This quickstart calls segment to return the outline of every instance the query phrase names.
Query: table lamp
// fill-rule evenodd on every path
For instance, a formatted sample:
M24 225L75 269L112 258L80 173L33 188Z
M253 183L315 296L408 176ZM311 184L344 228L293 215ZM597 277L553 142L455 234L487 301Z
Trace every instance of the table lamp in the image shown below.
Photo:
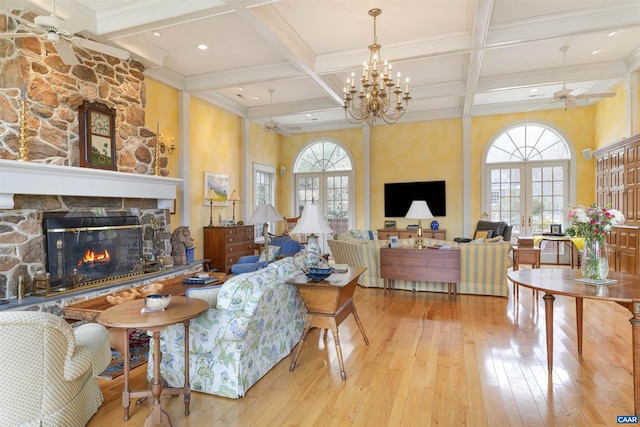
M416 240L416 248L421 249L425 247L423 243L423 230L421 224L421 219L427 219L434 218L425 200L413 200L408 212L405 216L405 218L410 219L418 219L418 236Z
M213 204L213 200L217 198L217 196L212 188L207 189L206 198L210 203L210 220L209 227L213 226L212 208Z
M308 241L307 250L312 253L314 253L318 256L309 258L307 267L313 267L317 266L321 255L319 246L318 245L316 233L321 234L334 232L326 220L321 214L318 204L307 203L304 208L299 220L294 228L289 232L293 234L309 234Z
M233 190L229 198L229 201L231 201L233 206L233 213L232 220L235 225L235 206L236 202L240 201L240 199L238 193L237 194L236 190Z
M283 220L283 218L271 204L262 204L257 207L253 214L248 221L250 223L263 224L264 250L266 255L268 252L268 247L269 243L268 234L268 230L269 222L278 222Z

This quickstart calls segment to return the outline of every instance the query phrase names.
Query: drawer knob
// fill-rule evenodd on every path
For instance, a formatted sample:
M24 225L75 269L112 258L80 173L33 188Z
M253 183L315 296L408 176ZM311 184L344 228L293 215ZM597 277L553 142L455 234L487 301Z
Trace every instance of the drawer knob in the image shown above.
M231 237L229 237L228 241L230 244L233 240Z
M229 249L229 252L233 252L233 248L231 246Z

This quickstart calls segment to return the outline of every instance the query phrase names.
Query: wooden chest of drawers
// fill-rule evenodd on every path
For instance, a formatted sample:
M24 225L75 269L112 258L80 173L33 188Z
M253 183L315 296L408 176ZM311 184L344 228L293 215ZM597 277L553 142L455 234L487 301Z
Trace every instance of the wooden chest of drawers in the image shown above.
M210 266L224 272L228 272L232 265L236 264L240 257L254 254L254 225L239 225L237 226L208 226L204 227L204 258L210 260Z

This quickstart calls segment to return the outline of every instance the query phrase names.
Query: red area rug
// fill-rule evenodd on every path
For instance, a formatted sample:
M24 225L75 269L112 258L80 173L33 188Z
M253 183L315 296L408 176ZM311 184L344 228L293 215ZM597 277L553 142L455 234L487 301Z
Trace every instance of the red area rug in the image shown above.
M147 334L146 330L134 330L130 332L129 338L130 358L130 370L147 362L148 358L150 337ZM113 379L122 375L124 371L124 357L116 350L112 349L112 357L111 362L105 371L98 376L99 378L108 379Z

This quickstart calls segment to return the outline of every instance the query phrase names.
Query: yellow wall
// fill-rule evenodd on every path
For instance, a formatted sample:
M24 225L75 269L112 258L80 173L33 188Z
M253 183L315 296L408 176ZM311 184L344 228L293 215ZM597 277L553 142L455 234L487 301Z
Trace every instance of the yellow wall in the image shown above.
M171 139L174 138L175 151L170 155L166 150L162 155L167 157L167 167L170 177L179 177L178 172L178 165L179 161L178 156L180 142L178 136L178 119L179 115L178 110L178 91L152 79L145 78L146 94L145 123L147 127L156 132L159 125L160 134L163 136L162 141L167 148L172 144ZM180 214L176 208L176 214L170 216L171 230L175 229L181 223ZM176 207L179 201L176 200Z
M427 181L446 180L447 217L437 218L441 228L446 229L448 238L452 239L456 236L461 236L462 228L462 176L461 172L462 154L462 126L460 119L451 119L372 127L371 135L371 228L376 229L384 226L384 183L391 182ZM402 218L395 218L400 229L417 221ZM428 228L431 221L427 220L422 226Z
M190 138L190 167L187 175L191 185L191 192L188 196L190 200L191 210L190 230L196 247L195 254L196 259L203 258L203 227L209 224L210 218L210 206L204 202L204 171L213 172L229 175L230 192L235 188L241 196L245 190L241 187L241 174L243 170L241 163L241 127L242 121L238 116L211 105L192 96L190 106L190 120L189 124ZM228 207L213 206L213 222L217 225L219 213L225 219L232 219L232 207L230 203ZM236 205L236 215L238 212L238 205Z
M594 105L595 111L594 128L595 130L593 150L625 137L631 136L627 134L626 113L626 92L623 83L615 89L616 95L611 98L604 98Z

